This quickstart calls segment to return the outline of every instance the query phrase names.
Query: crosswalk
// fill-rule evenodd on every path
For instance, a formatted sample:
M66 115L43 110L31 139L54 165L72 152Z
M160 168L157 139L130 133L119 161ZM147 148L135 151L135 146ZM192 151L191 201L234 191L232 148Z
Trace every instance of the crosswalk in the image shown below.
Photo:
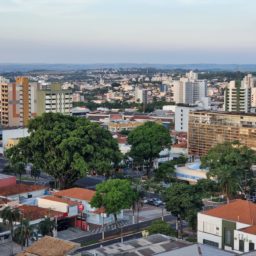
M96 234L97 233L101 233L103 228L102 226L94 225L90 225L89 232L92 233ZM130 220L119 220L117 223L118 228L126 226L132 224ZM104 225L104 229L105 233L107 231L115 230L116 228L116 224L114 223L110 223L112 224L108 224Z

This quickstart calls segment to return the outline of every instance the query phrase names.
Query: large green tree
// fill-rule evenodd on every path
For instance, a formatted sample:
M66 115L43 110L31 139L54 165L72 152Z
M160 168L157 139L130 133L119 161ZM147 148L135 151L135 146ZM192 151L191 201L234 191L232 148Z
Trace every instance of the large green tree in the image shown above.
M30 226L29 220L25 219L22 219L19 227L15 229L14 234L14 241L21 245L22 249L24 245L25 246L28 246L29 244L29 240L31 236L33 230L32 226Z
M53 220L52 220L48 217L46 218L39 223L39 229L40 233L44 236L46 235L51 236L53 236L53 232L56 227L56 222Z
M23 162L32 163L34 167L42 170L54 177L59 187L69 187L77 179L84 176L89 172L96 172L100 174L109 175L113 169L119 162L121 158L121 154L118 148L117 141L112 137L111 133L97 124L83 118L72 117L54 113L46 113L30 121L28 127L30 135L31 136L21 139L19 144L6 151L6 155L12 163Z
M194 229L196 228L197 212L201 210L203 205L202 202L201 198L199 194L195 193L195 188L194 186L183 183L174 183L165 191L164 198L164 199L166 203L166 209L172 213L172 215L176 216L177 218L181 223L180 228L178 228L179 236L181 236L182 232L182 219L187 220L192 228Z
M163 125L153 122L146 122L146 123L136 128L129 133L128 138L128 142L131 146L131 150L129 154L133 159L135 163L140 163L138 164L147 166L147 174L148 176L153 167L154 160L158 157L160 152L165 148L170 148L171 144L171 138L168 130Z
M255 152L249 148L237 142L227 142L217 145L208 151L207 155L203 156L201 160L202 162L202 167L209 168L208 177L214 178L220 187L223 193L226 195L228 199L234 195L239 191L246 193L248 186L253 175L251 167L256 161Z
M117 227L117 216L121 211L123 209L131 208L136 197L135 193L129 180L121 179L110 179L96 186L96 193L91 202L90 203L92 207L100 208L104 208L105 209L105 213L114 215L115 222Z

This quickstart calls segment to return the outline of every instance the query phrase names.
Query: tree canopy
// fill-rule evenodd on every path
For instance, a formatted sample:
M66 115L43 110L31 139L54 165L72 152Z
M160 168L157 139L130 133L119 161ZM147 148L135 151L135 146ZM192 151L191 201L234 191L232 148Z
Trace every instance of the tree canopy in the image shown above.
M153 161L158 157L160 152L165 148L171 146L171 138L169 132L163 125L152 122L146 122L146 123L136 128L129 133L128 138L128 142L131 146L131 150L129 155L133 158L134 162L143 164L147 166L147 173L148 175L153 166Z
M109 214L113 214L116 222L117 222L117 214L119 214L120 213L122 209L126 209L131 207L136 197L134 194L135 193L133 189L130 181L122 179L110 179L96 186L96 193L91 202L90 202L92 207L101 208L102 206L105 210L105 213Z
M24 162L33 164L37 168L53 176L60 186L65 187L72 185L74 181L92 171L96 172L100 174L109 175L114 166L119 163L121 156L117 142L112 136L110 132L102 128L98 124L90 122L88 119L67 116L57 113L44 113L43 115L34 119L29 122L28 129L31 136L22 138L18 144L7 151L6 154L11 163Z
M209 150L207 155L203 156L201 160L202 164L202 167L209 168L208 176L212 177L216 180L223 192L228 198L233 195L238 191L246 192L248 184L253 174L251 170L251 166L256 162L255 152L249 148L240 144L239 142L224 142L226 143L216 145L216 146Z
M188 221L191 227L195 229L196 227L197 212L201 210L203 205L202 202L201 198L199 194L195 193L195 188L194 186L183 183L173 183L165 192L165 196L164 194L166 205L166 209L171 212L173 216L179 217Z

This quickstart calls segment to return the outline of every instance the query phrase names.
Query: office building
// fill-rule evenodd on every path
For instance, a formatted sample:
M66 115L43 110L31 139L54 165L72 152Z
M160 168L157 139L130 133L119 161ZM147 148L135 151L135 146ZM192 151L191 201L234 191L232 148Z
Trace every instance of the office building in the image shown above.
M188 151L189 155L200 156L205 155L208 151L212 147L219 143L227 142L240 141L241 144L245 145L254 150L256 150L256 114L244 114L224 112L195 111L194 111L189 113L188 136Z
M49 86L48 86L37 91L37 114L40 115L46 112L46 113L53 112L55 113L70 114L72 109L72 91L70 90L64 90L62 89L60 84L53 84Z

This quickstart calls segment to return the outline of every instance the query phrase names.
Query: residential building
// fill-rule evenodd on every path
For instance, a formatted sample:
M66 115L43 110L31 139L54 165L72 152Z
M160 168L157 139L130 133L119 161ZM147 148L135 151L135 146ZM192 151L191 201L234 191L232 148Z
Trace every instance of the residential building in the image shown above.
M175 131L180 132L188 132L189 114L191 111L196 110L196 107L190 106L192 107L186 106L176 106L175 111Z
M92 190L80 188L75 187L77 188L72 188L64 190L61 190L53 194L57 197L58 197L71 200L83 205L84 209L82 213L84 219L86 219L86 223L90 225L100 225L112 223L115 221L114 216L105 214L103 209L97 209L93 207L90 205L90 201L91 201L96 192ZM122 213L118 215L118 218L122 218L124 213L120 212Z
M254 150L256 150L256 114L249 114L222 112L194 111L189 113L188 143L188 154L195 156L201 156L206 154L210 148L214 146L219 143L227 142L240 141L241 144L245 145Z
M227 87L225 88L224 97L224 111L235 112L244 112L246 113L250 111L251 105L251 88L249 83L240 83L236 81L231 81Z
M188 72L185 77L180 78L180 80L173 81L172 91L173 93L173 99L176 104L187 104L192 105L199 101L204 97L207 97L207 85L206 80L198 80L197 78L197 74L193 72Z
M68 116L71 112L73 99L72 98L72 90L64 90L62 89L60 84L52 84L52 85L39 89L37 93L37 114L40 115L46 112L47 113L52 112L57 113L68 114Z
M226 204L213 209L212 209L198 213L198 227L197 229L198 243L210 245L224 250L233 251L237 253L242 253L256 250L256 204L245 200L238 199Z
M148 100L148 91L149 90L145 89L139 87L136 87L135 90L135 102L147 104Z
M13 127L26 126L31 118L36 115L36 95L37 85L33 83L29 83L28 77L17 77L15 83L9 83L7 80L1 79L0 86L0 107L1 111L0 114L1 125L4 127Z
M63 240L56 238L48 236L45 236L39 240L35 242L30 246L26 248L23 252L17 254L17 256L64 256L73 255L75 256L74 251L80 247L80 244L72 242L65 240Z

